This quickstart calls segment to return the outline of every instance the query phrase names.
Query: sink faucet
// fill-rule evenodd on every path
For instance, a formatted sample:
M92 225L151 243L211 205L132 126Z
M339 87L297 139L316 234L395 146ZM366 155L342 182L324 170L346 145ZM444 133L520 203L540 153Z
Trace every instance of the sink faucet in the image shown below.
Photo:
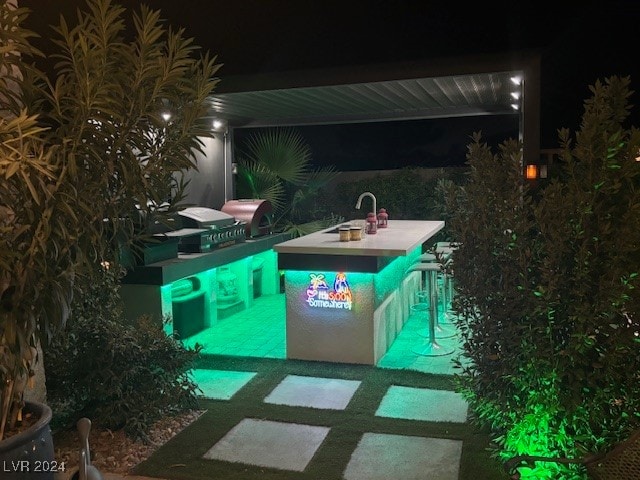
M358 199L355 207L356 209L360 209L361 208L361 204L364 197L367 196L371 197L373 204L373 211L374 215L377 215L376 197L370 192L365 192L360 195Z

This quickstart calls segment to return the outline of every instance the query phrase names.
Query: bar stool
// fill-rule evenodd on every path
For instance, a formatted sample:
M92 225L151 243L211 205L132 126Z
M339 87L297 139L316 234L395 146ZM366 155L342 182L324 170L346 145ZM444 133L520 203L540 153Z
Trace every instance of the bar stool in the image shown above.
M437 258L435 254L426 252L422 254L418 257L418 261L427 263L431 263L436 262L437 264Z
M418 262L409 268L409 271L421 271L426 278L428 285L429 299L429 303L421 302L411 306L412 311L419 314L423 314L429 311L428 328L428 334L425 343L411 350L415 353L422 356L442 356L451 354L455 350L451 347L444 347L437 342L436 333L436 327L438 312L438 300L437 279L438 273L441 269L441 264L437 263L426 263Z
M443 264L443 297L442 295L443 310L445 318L450 318L455 316L451 309L453 298L453 278L452 274L453 256L454 251L457 249L458 244L451 242L437 242L434 249L436 255Z
M437 288L436 293L438 297L436 304L435 322L435 337L438 339L444 339L454 337L457 333L455 327L450 324L443 324L440 320L440 312L438 308L439 304L439 296ZM430 290L422 290L416 293L418 300L418 305L423 304L425 305L424 312L430 309L431 298L430 300L431 293ZM430 334L430 325L427 326L416 331L417 335L428 338Z
M442 314L447 316L448 310L447 283L445 278L446 274L444 269L441 269L438 273L438 281L442 280L442 294L438 296L438 297L442 304L441 312L445 312ZM452 325L452 322L441 322L439 316L436 328L436 334L437 338L448 338L455 335L455 329L442 328L442 325ZM431 263L438 262L436 254L427 252L418 257L418 262ZM422 330L417 333L422 336L428 336ZM450 261L450 255L449 255L447 261ZM436 244L436 249L438 245Z

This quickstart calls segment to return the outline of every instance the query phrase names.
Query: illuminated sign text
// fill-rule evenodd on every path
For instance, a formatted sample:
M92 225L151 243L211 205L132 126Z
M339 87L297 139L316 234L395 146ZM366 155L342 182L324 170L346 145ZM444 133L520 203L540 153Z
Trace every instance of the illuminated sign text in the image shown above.
M336 274L333 284L333 288L330 288L325 279L324 274L310 274L310 282L306 292L307 297L306 301L311 307L322 308L343 309L352 310L352 293L347 280L346 273L340 272Z

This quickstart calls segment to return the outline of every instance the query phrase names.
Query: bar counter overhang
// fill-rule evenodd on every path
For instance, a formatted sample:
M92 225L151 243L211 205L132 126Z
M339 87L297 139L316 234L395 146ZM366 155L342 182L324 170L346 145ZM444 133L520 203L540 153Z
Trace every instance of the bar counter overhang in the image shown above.
M312 360L375 365L391 346L405 322L416 291L420 288L420 276L417 272L406 274L408 268L422 252L422 245L444 227L444 221L389 220L387 228L381 229L374 235L364 235L361 241L340 242L336 226L278 244L273 247L278 254L278 268L285 271L287 357L293 359Z

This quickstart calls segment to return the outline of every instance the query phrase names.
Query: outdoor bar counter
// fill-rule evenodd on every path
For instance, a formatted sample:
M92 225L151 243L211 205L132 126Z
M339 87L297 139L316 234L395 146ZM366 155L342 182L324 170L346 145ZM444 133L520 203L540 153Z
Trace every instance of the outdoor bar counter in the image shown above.
M285 271L287 358L375 365L390 347L404 324L420 284L420 275L416 272L407 275L407 269L422 252L422 245L444 227L444 221L388 220L388 228L380 228L374 235L363 235L361 240L341 242L336 226L274 245L274 249L278 255L278 268Z

